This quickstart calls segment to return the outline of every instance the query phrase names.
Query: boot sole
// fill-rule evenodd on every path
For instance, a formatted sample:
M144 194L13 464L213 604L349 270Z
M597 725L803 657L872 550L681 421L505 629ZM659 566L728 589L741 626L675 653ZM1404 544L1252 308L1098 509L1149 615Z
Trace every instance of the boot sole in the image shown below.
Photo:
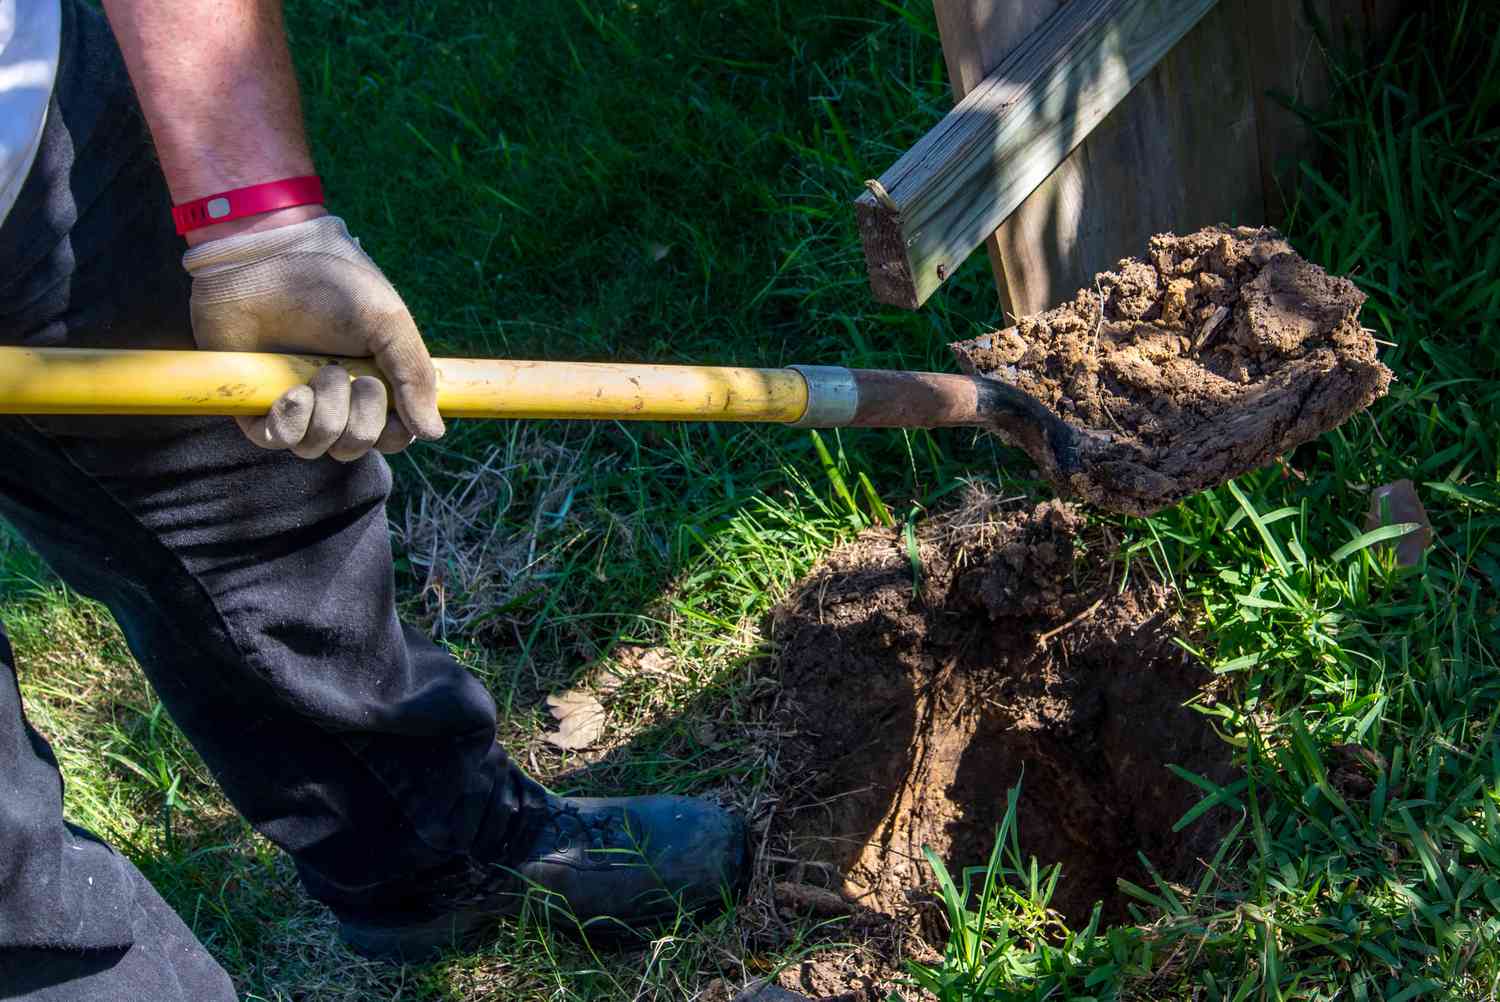
M467 912L446 914L425 921L395 926L340 922L339 936L349 949L365 958L395 963L421 963L436 958L446 950L461 948L468 945L487 929L497 924L506 914L502 912Z
M506 918L520 915L529 898L510 892L470 909L451 912L420 921L395 925L379 925L341 920L338 935L350 950L366 958L400 964L422 963L437 959L444 951L465 949ZM552 922L553 929L608 947L637 939L639 928L661 923L683 914L698 914L724 902L718 897L682 907L663 908L658 912L638 915L630 926L619 920L601 918L582 923L561 908L557 914L567 920ZM728 887L731 901L738 898L748 880L752 855L748 831L744 833L732 866ZM533 900L544 916L552 909Z
M398 925L374 925L344 921L339 926L340 938L350 950L366 958L401 964L423 963L434 960L447 951L471 947L487 931L521 912L521 900L508 895L507 903L496 907L449 913L426 920ZM680 914L678 909L664 909L659 913L636 916L636 925L627 925L618 920L596 919L584 924L567 914L566 920L551 923L554 930L604 946L616 946L637 937L639 929L670 920ZM695 907L680 909L689 914L696 914L712 906L712 902L705 902Z

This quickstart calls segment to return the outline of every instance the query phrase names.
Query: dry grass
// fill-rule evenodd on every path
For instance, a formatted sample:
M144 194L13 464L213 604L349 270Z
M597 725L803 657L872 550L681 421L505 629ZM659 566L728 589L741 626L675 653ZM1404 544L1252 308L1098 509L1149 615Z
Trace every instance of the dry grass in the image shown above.
M405 556L419 584L419 600L423 622L439 639L493 637L509 640L537 620L539 604L528 600L547 590L564 556L572 550L597 544L608 530L579 497L579 490L614 462L610 456L590 455L554 430L533 423L514 425L503 442L489 445L478 457L455 456L433 471L414 466L418 480L415 490L408 491L403 509L391 517L394 546Z

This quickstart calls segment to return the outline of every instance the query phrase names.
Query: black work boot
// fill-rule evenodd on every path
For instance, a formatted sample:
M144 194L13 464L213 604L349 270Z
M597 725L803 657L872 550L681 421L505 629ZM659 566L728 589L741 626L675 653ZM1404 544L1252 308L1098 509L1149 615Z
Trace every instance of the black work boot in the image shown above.
M575 929L595 939L617 938L633 929L718 904L727 904L743 883L750 859L744 821L705 800L676 796L649 796L622 798L564 798L548 795L537 806L525 809L506 861L467 859L431 882L419 900L408 899L400 911L341 915L340 936L353 951L374 958L413 963L431 959L443 950L463 946L501 917L517 915L525 906L560 930Z

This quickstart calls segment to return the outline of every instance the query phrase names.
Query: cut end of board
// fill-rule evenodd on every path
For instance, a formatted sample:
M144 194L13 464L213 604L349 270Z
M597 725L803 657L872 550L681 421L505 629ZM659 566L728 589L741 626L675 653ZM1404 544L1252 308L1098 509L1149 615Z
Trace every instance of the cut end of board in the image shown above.
M856 218L864 252L872 295L878 302L911 310L917 309L925 297L918 294L902 232L899 212L882 205L867 192L855 201Z

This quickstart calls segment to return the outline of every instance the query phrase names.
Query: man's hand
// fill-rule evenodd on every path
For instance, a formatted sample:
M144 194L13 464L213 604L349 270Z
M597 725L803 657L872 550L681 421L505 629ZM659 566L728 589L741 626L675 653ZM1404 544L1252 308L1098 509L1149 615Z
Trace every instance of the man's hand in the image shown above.
M192 324L199 347L221 350L295 351L352 356L372 355L394 389L395 415L388 422L386 388L375 378L350 381L345 370L330 366L309 384L286 393L265 418L240 420L245 433L259 446L289 449L305 459L323 455L350 461L374 447L390 453L418 438L438 438L445 430L435 407L435 375L418 331L398 294L338 220L314 206L299 206L190 230L184 264L193 275ZM265 182L314 174L278 0L104 0L175 203Z
M263 448L288 449L306 460L326 454L341 462L357 459L373 447L390 454L406 447L417 437L435 440L445 431L437 410L435 373L423 340L399 295L337 217L324 216L289 225L212 240L189 249L182 262L193 277L191 316L195 338L200 348L225 351L278 351L347 356L372 356L394 391L395 412L388 415L387 386L371 376L353 380L338 366L325 367L310 383L287 391L265 417L236 419L249 439Z

